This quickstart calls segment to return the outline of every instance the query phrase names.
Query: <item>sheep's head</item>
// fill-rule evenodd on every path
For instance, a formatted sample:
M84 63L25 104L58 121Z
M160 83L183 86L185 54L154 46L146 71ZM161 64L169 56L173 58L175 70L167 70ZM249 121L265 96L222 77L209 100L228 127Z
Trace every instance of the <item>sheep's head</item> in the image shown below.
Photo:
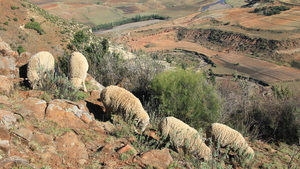
M149 116L145 117L145 119L140 119L136 118L135 121L137 121L137 128L138 130L139 128L140 132L144 132L149 123Z

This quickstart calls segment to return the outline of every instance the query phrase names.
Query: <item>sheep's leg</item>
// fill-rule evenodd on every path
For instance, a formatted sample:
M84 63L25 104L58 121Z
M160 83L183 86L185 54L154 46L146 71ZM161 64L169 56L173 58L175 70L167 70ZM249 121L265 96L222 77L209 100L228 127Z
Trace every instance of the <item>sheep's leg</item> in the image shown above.
M85 81L83 81L83 86L84 92L87 92L86 85L85 86Z

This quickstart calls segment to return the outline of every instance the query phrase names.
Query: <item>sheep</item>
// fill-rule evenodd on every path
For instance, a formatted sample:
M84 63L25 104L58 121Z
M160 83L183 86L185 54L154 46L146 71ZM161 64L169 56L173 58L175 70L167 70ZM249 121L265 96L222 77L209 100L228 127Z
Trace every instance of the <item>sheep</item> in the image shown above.
M42 87L41 78L41 77L45 78L45 76L44 74L49 71L52 75L54 73L55 63L54 58L52 54L46 51L41 51L32 56L29 60L27 68L27 77L30 83L31 83L31 86L34 90L39 84L39 87Z
M100 96L100 100L103 104L105 110L106 116L107 116L114 112L116 113L120 113L123 117L127 118L128 117L132 117L132 118L136 123L135 127L139 129L143 133L146 128L146 127L149 123L150 118L148 114L144 109L139 99L132 94L132 93L125 89L114 85L110 85L101 91Z
M70 58L69 63L69 77L71 81L71 82L75 88L80 88L81 85L83 85L83 88L84 92L88 92L87 91L85 84L85 80L87 76L87 72L89 67L88 63L84 55L83 55L79 52L73 52Z
M240 150L244 153L244 155L248 157L253 158L255 154L253 150L247 143L242 135L237 131L233 129L226 125L218 123L213 123L206 128L206 135L207 139L211 139L212 141L215 145L220 144L221 147L225 147L230 146L228 147L235 151Z
M211 149L205 144L197 130L191 127L187 124L180 120L172 116L170 116L162 119L158 125L158 130L160 133L162 137L169 138L173 143L176 149L182 148L185 154L186 153L190 153L195 156L199 158L199 159L210 160L212 156Z

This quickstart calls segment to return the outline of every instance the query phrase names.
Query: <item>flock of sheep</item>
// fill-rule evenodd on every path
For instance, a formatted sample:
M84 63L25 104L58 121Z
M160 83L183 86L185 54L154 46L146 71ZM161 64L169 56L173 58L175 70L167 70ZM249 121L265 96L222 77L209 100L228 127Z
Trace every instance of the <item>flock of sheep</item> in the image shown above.
M54 74L55 66L55 60L53 56L50 52L42 51L32 56L29 60L27 70L27 77L30 83L32 88L35 89L38 87L42 87L41 79L46 77L46 72L49 72L50 74ZM69 76L70 80L75 88L80 88L82 84L85 93L87 90L85 84L85 80L86 78L89 65L86 59L82 54L78 52L74 52L71 56L69 62Z
M158 129L159 133L166 138L170 139L176 149L181 149L186 153L191 154L200 159L208 160L212 159L212 150L206 141L211 140L215 148L218 144L222 147L228 147L234 151L241 150L245 156L253 158L255 154L252 148L247 143L243 136L237 131L223 124L217 123L212 124L206 128L206 139L201 137L198 131L182 121L172 116L163 118L158 125ZM125 120L134 120L136 129L138 129L142 132L144 132L150 120L148 113L144 109L139 99L126 89L117 86L111 85L102 90L100 94L100 101L103 103L105 112L107 117L113 113L116 112L120 113ZM27 76L34 89L38 85L43 85L39 83L39 79L44 76L44 71L54 71L54 57L48 52L40 52L30 58L28 65L28 69ZM69 76L70 80L75 87L78 88L82 85L85 92L87 91L85 84L85 79L87 75L88 67L88 63L85 57L80 52L73 52L70 58L69 65Z
M208 160L212 159L212 151L210 147L204 141L211 140L215 147L219 144L222 147L228 147L234 151L239 152L244 155L251 158L254 157L254 153L253 149L249 146L243 136L237 131L223 124L217 123L212 124L206 128L206 133L207 139L201 138L201 137L197 130L189 126L189 125L174 117L170 116L162 119L158 126L158 130L161 135L162 136L170 139L174 146L177 150L182 149L186 153L191 154L200 159ZM129 114L132 118L131 119L135 121L136 127L138 129L143 133L149 123L150 117L144 109L139 99L135 97L132 93L121 87L112 85L107 87L103 90L100 95L100 99L104 106L105 112L110 114L116 112L120 113L125 119Z

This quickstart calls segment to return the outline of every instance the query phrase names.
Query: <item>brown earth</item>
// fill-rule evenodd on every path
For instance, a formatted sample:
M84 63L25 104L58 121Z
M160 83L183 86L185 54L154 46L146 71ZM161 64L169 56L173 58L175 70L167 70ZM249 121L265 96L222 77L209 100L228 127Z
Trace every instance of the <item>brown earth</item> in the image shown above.
M242 8L229 9L206 13L205 15L202 13L197 13L182 17L169 21L159 23L154 25L143 27L132 30L125 31L124 36L116 40L121 43L126 43L132 51L141 49L148 52L163 52L167 53L172 51L175 49L181 49L198 52L205 55L209 58L219 67L223 67L238 71L242 75L248 76L252 78L260 80L269 84L297 81L300 79L300 70L294 68L288 67L265 61L260 58L255 58L247 56L250 53L242 53L229 48L222 49L218 46L214 45L207 46L206 42L204 41L195 42L194 37L190 38L187 34L184 39L178 39L178 30L182 27L189 29L202 28L214 28L229 31L237 31L253 37L264 37L268 38L277 37L274 39L295 39L297 42L300 37L300 34L295 31L294 32L270 33L267 30L294 30L299 29L297 17L299 17L299 12L300 7L293 7L293 8L278 15L268 16L259 15L248 12L254 9ZM299 54L300 44L293 46L282 46L282 53L280 49L276 52L287 54L285 60L298 60ZM222 23L239 24L247 28L256 29L263 29L268 28L266 31L261 32L249 31L235 27L222 25L218 26L211 22L215 20L219 21ZM227 72L227 73L230 74L235 71ZM221 73L222 74L226 74L226 71Z
M12 48L16 50L18 46L22 46L27 52L34 54L40 51L47 51L51 52L55 56L63 54L65 49L70 37L68 34L61 34L62 29L56 26L52 23L46 20L46 19L35 12L31 11L27 2L22 2L25 6L24 8L19 1L14 0L10 1L0 0L1 15L0 16L0 26L8 30L0 30L0 36L6 43L10 44ZM34 18L36 22L42 23L41 28L46 32L41 35L36 31L32 29L28 29L24 28L25 24L29 22L31 18ZM18 9L11 9L12 5L18 7ZM8 21L8 25L3 24Z

